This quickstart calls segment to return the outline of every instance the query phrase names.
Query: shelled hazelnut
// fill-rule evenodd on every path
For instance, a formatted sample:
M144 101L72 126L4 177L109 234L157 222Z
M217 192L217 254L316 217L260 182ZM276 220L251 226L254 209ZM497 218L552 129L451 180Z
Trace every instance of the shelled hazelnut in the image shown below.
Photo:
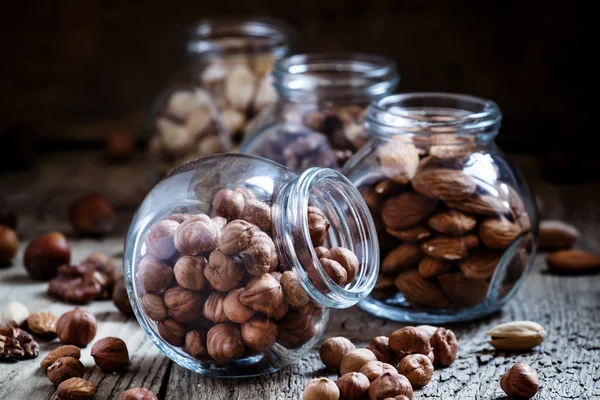
M125 391L120 394L118 400L158 400L158 397L154 393L149 390L145 388L132 388Z
M123 276L122 276L116 280L113 290L112 296L112 300L115 305L120 312L126 316L132 317L134 314L127 292L125 280Z
M359 372L352 372L343 375L335 382L340 392L340 399L349 400L360 400L366 398L367 393L370 386L370 381L366 376Z
M106 372L117 372L124 371L128 367L130 362L128 350L126 344L122 339L114 337L107 337L97 341L93 346L91 350L91 355L94 359L96 365Z
M354 344L346 338L342 337L333 337L324 341L320 348L319 352L321 360L325 365L328 368L335 371L339 371L342 360L345 354L355 349Z
M100 236L108 234L113 230L116 219L116 215L113 206L106 196L100 193L92 192L84 195L78 198L71 203L69 207L69 220L76 233L86 236Z
M76 377L82 378L84 374L84 367L80 360L74 357L66 356L67 357L62 357L53 362L47 369L47 375L50 381L56 385L58 385L65 380Z
M15 231L9 227L0 224L0 267L5 266L10 264L16 255L18 250L18 244L19 242L18 237Z
M303 393L303 400L338 400L340 397L340 392L338 386L332 381L326 378L317 378L310 381L305 385Z
M401 374L390 372L386 372L371 383L368 392L370 400L383 400L390 397L394 397L402 394L412 400L413 394L413 389L411 384L407 378Z
M57 334L61 342L65 344L72 344L82 348L88 345L95 337L97 329L97 323L94 315L77 307L73 310L65 313L60 317L56 323L56 328Z
M23 261L26 269L29 275L32 279L46 281L56 276L57 272L59 266L69 263L71 256L70 248L67 240L65 236L58 232L50 232L37 237L31 241L26 248L23 257Z
M345 353L342 359L340 366L340 373L343 375L350 372L358 372L366 364L371 361L377 361L376 356L370 350L366 349L356 349Z

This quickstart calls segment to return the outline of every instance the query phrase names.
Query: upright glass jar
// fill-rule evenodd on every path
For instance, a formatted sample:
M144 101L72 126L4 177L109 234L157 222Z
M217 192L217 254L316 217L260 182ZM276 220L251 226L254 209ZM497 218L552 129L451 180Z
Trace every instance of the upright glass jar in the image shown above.
M212 19L202 20L191 30L187 45L189 64L160 95L154 105L149 120L151 139L150 147L154 169L158 177L186 162L202 156L229 151L239 145L246 126L260 111L276 100L270 72L275 61L289 54L296 44L296 33L280 20L264 19Z
M314 168L298 176L280 165L267 160L243 155L224 154L206 157L187 164L172 172L148 194L133 219L125 244L125 274L128 292L137 319L152 341L169 357L179 364L198 373L220 377L244 377L271 372L295 360L317 342L327 325L330 308L348 308L366 297L375 285L379 263L377 234L367 206L356 188L338 171Z
M373 104L369 109L365 125L374 138L346 164L343 173L357 185L370 208L379 234L382 261L377 285L370 297L361 303L362 308L378 316L405 322L440 323L477 318L499 309L518 291L534 258L538 228L537 213L530 191L519 172L493 143L501 122L501 114L496 104L488 100L465 95L438 93L416 93L389 96Z
M341 167L353 153L368 141L362 125L363 115L370 102L393 92L400 80L394 62L375 55L355 53L318 53L297 55L279 61L274 68L274 85L281 99L261 115L251 129L241 148L242 153L260 156L276 161L298 173L314 166L333 168Z

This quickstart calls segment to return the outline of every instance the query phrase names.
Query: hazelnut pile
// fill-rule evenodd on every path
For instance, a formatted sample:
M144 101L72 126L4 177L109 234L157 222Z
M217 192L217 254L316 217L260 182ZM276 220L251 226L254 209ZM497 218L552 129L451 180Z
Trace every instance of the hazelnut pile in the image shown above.
M472 139L447 133L415 138L415 143L407 143L405 137L399 137L397 141L388 141L377 148L378 175L359 188L370 209L378 231L382 256L380 275L372 297L383 300L390 298L400 292L411 306L439 309L473 307L485 301L492 277L502 257L511 245L522 236L526 238L509 265L500 292L502 297L509 292L525 271L527 261L526 242L531 236L531 221L522 198L514 187L500 180L490 181L489 175L494 176L496 166L485 160L481 161L481 170L466 170L466 161L476 150L476 145ZM486 167L491 173L486 175Z
M332 385L321 380L313 380L306 385L303 400L325 399L330 400L346 400L359 399L384 400L390 398L413 399L413 389L422 387L428 384L432 378L435 364L441 367L448 367L454 362L458 348L456 337L451 330L424 325L415 327L408 326L395 331L391 335L375 337L365 349L357 349L347 338L335 337L325 340L320 349L320 358L328 369L339 372L341 376L334 384L338 390L332 390Z
M188 161L204 156L226 151L228 143L238 144L252 120L260 111L275 101L276 93L272 85L270 72L275 60L270 54L256 54L246 57L234 57L211 60L204 68L199 76L192 77L194 85L186 89L172 91L159 111L154 123L155 134L151 142L151 150L157 159L159 171L164 173Z
M158 333L170 345L180 347L192 357L202 360L213 360L220 365L228 364L231 360L266 351L276 344L292 350L301 347L317 334L316 323L324 310L304 290L295 271L282 269L271 231L271 205L257 199L250 190L241 187L233 189L222 189L215 194L212 203L212 218L204 214L169 214L149 228L145 238L146 253L137 266L136 278L142 291L141 306L147 316L157 322ZM310 237L323 269L335 284L342 286L352 282L357 273L359 263L357 257L348 249L323 247L330 224L318 208L310 206L307 212ZM308 275L316 268L306 268Z

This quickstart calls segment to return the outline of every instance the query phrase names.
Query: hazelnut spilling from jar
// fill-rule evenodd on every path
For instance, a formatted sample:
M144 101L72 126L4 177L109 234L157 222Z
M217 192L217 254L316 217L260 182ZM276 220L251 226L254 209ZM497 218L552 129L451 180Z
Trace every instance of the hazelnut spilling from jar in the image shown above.
M255 197L253 192L242 187L220 189L212 198L212 214L171 214L154 223L145 234L146 253L137 266L136 278L141 295L141 307L146 316L157 323L157 331L164 341L173 346L178 347L195 359L226 365L234 360L266 353L275 346L291 349L302 347L317 335L319 318L324 310L304 289L297 272L282 265L272 230L272 213L271 206ZM307 211L308 226L312 245L317 247L314 256L331 281L340 286L349 285L357 275L359 264L358 258L350 250L340 247L324 248L330 223L319 208L310 206Z

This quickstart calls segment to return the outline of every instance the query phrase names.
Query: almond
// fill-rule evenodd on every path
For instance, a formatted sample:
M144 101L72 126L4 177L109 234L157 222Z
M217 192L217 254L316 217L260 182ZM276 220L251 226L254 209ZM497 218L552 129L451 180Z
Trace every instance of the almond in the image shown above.
M383 206L385 201L384 197L376 193L375 189L371 186L365 186L358 189L363 198L365 202L371 211L374 212L380 211Z
M556 250L569 248L573 247L580 236L580 232L573 226L564 222L556 220L548 220L540 222L539 231L539 242L538 246L539 250Z
M476 247L478 243L477 237L474 235L468 235L464 237L451 237L441 236L434 238L422 243L421 248L424 253L429 256L441 260L445 260L449 261L462 259L467 256L470 248L472 247Z
M442 168L436 168L423 170L417 173L413 179L412 184L414 189L418 192L430 198L439 199L446 201L458 201L467 199L473 195L477 186L474 180L470 176L459 170L446 169Z
M457 210L449 210L438 214L437 214L429 218L428 223L431 228L441 233L453 235L461 235L472 230L476 224L476 219Z
M479 227L479 235L484 244L491 249L503 250L508 248L516 239L522 231L518 225L509 221L509 220L502 218L501 219L491 218L492 219L487 219L482 222Z
M392 140L377 148L377 159L380 165L383 174L395 182L402 184L408 183L415 175L419 164L419 154L413 143L402 143L398 140Z
M514 321L498 325L488 331L487 334L492 337L489 343L498 350L521 351L525 351L530 350L543 342L547 334L545 330L540 324L530 321Z
M394 282L397 288L404 296L408 302L412 304L435 308L446 308L450 306L450 302L449 300L440 289L440 287L434 282L426 280L419 275L418 271L414 270L410 270L401 273L395 278Z
M563 250L558 252L550 253L546 259L546 263L551 271L557 273L572 274L595 273L600 272L600 256L583 250Z
M442 274L438 279L442 291L451 301L456 307L472 307L482 303L486 298L489 287L489 283L484 280L477 280L468 278L460 272L455 273Z
M490 195L476 195L460 201L447 201L448 206L462 211L479 215L490 216L508 215L511 211L508 202Z
M443 261L436 259L432 257L424 257L419 264L418 269L419 274L424 278L433 278L445 273L449 272L452 268L453 264L451 262Z
M460 261L460 269L466 277L473 279L490 279L493 275L499 262L502 257L503 253L492 253L481 251L470 254L466 259Z
M462 137L455 134L443 133L430 135L431 146L429 150L429 153L432 157L444 160L466 157L476 151L477 145L474 141L473 137Z
M387 229L387 233L403 241L410 242L414 242L422 240L427 238L431 236L431 230L425 225L419 225L403 230L395 230Z
M375 192L379 195L387 198L388 197L405 192L410 190L410 184L400 184L390 179L384 179L376 184L374 188Z
M41 311L30 315L27 319L27 325L30 331L35 334L39 336L47 337L48 338L52 337L56 337L56 323L59 317L50 312L45 311Z
M388 254L383 261L381 267L382 272L388 274L396 273L403 270L420 261L424 256L418 244L408 243L404 243Z
M77 346L71 345L64 345L59 347L58 347L49 353L40 363L40 367L46 368L53 364L57 359L64 357L73 357L79 359L81 354L80 350Z
M382 211L382 217L384 222L388 229L397 230L401 230L406 229L418 224L430 215L435 209L436 205L436 201L430 199L420 194L413 192L407 192L391 198L386 201Z
M94 394L95 390L94 385L90 382L82 378L75 377L68 379L59 384L56 393L57 397L61 399L68 400L80 400L92 398Z

